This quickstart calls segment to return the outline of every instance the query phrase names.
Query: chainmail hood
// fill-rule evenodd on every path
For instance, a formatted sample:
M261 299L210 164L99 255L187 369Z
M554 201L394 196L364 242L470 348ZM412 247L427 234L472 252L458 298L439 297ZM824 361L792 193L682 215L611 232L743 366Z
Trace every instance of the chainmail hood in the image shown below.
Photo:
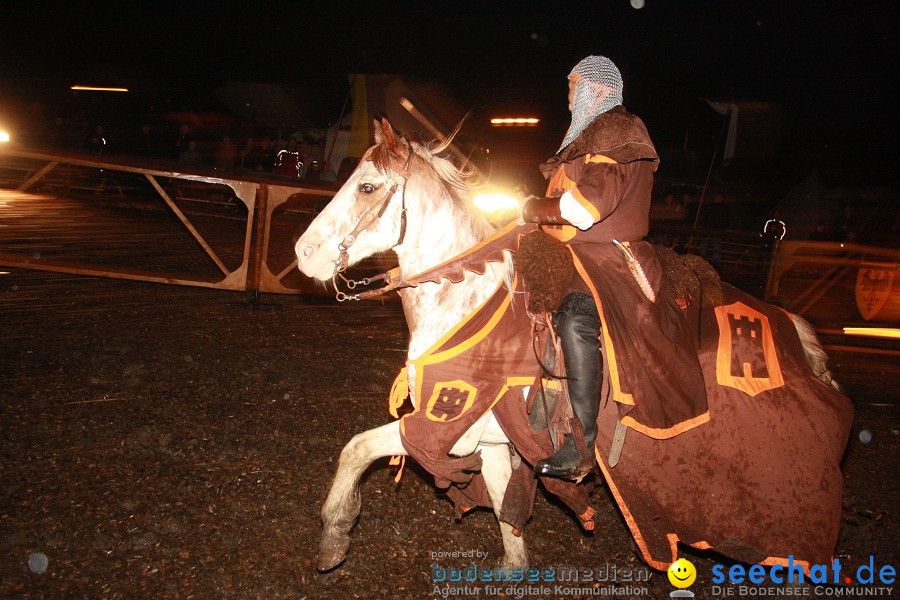
M568 75L569 80L577 76L572 107L572 120L563 142L558 151L565 148L599 115L623 103L623 82L619 70L611 60L603 56L588 56L578 63Z

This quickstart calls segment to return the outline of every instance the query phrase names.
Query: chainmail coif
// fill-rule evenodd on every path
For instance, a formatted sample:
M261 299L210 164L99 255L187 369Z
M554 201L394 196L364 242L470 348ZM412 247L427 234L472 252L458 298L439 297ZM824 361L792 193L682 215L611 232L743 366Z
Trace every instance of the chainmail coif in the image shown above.
M581 132L599 115L623 103L623 82L619 70L611 60L603 56L588 56L577 64L569 74L568 78L578 75L575 87L572 110L572 121L562 144L557 152L562 150L578 137Z

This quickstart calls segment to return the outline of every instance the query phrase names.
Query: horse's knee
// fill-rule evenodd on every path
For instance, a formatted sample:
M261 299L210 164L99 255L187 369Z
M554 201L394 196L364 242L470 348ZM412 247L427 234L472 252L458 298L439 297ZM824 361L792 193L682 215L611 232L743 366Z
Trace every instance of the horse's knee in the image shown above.
M362 434L358 434L353 436L342 449L339 456L339 465L341 465L354 462L357 457L360 456L361 452L364 447L364 439L362 438Z
M341 452L340 460L360 464L366 466L378 458L394 455L407 454L401 443L398 420L385 425L355 435L345 446Z
M344 447L341 451L336 472L329 493L322 510L323 523L335 523L340 528L349 528L358 515L361 502L358 487L360 477L367 467L377 458L388 455L404 453L399 438L399 428L390 425L384 426L355 435Z

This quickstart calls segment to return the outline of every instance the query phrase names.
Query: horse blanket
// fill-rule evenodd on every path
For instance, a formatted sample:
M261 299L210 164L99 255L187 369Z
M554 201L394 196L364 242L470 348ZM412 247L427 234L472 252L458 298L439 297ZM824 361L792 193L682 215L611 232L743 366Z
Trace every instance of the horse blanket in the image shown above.
M853 414L847 398L818 379L810 369L789 314L729 286L724 285L719 306L690 306L684 311L700 358L709 412L672 435L657 437L630 423L615 401L601 406L595 452L604 477L647 564L663 570L678 557L677 541L702 549L713 549L742 562L770 564L785 562L790 554L798 564L828 564L836 542L840 523L842 477L839 467ZM517 283L512 293L502 285L481 305L408 367L415 370L416 409L401 419L402 442L412 458L436 476L437 485L451 486L450 496L463 511L476 505L491 506L478 475L479 455L450 456L449 452L466 430L491 410L524 461L532 464L552 452L548 430L535 432L529 423L521 387L535 384L539 369L532 346L530 321ZM485 260L499 260L503 250L514 250L519 236L529 229L508 228L464 256L402 283L406 286L459 277L462 267L483 272ZM529 518L536 482L524 462L515 472L500 517L520 529ZM544 484L571 506L587 529L592 529L591 512L582 486L545 478ZM629 427L618 464L611 468L606 458L618 422Z

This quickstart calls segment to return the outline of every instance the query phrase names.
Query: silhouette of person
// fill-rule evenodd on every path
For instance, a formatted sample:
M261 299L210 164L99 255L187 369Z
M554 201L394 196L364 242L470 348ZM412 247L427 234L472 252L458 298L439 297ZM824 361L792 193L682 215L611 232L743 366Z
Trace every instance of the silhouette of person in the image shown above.
M217 146L214 157L216 170L220 171L229 172L234 169L237 156L237 151L231 139L230 135L224 134L220 140Z
M86 150L90 153L93 154L101 155L108 151L107 146L108 142L105 131L103 126L98 124L88 137Z

